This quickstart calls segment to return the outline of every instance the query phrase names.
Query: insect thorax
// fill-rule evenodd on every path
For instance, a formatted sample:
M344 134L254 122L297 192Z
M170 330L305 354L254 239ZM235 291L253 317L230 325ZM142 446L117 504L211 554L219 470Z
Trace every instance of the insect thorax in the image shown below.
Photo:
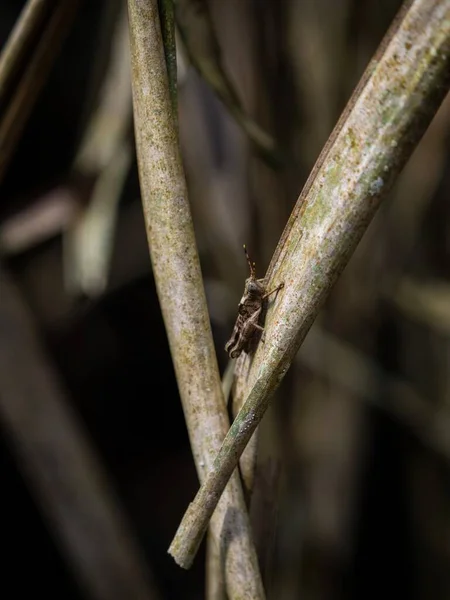
M245 283L244 296L252 300L259 300L263 296L265 292L265 288L264 284L260 281L253 278L248 278Z

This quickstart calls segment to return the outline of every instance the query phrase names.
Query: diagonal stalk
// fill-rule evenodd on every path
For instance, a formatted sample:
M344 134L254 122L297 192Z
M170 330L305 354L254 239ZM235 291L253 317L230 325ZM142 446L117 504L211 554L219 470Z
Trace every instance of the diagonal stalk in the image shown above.
M21 15L3 54L0 58L0 85L5 85L5 89L0 88L0 101L6 105L1 107L0 118L0 180L2 179L12 157L31 111L47 79L64 41L73 23L81 0L67 0L64 2L56 3L44 24L42 32L34 47L29 59L17 83L13 85L15 72L20 72L21 44L27 45L34 33L44 8L39 2L29 3Z
M50 0L28 0L21 12L0 54L0 105L2 105L7 94L11 92L12 83L20 70L24 65L26 61L26 54L32 50L32 44L42 26L46 14L51 6Z
M450 81L450 0L414 0L403 7L370 64L316 164L289 220L269 268L269 286L283 281L285 286L276 299L266 324L266 342L258 347L249 377L250 388L244 404L229 431L207 477L180 524L172 545L183 546L188 556L194 556L227 482L235 469L241 455L269 405L270 398L282 380L315 318L378 208L433 117L449 88Z

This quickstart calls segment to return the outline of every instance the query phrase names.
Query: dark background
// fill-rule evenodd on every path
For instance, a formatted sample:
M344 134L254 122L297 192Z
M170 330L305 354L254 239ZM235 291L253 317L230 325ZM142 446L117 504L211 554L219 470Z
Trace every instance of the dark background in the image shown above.
M388 592L399 597L444 599L450 596L449 430L446 426L450 409L449 154L450 107L448 99L358 248L311 332L319 331L320 364L312 364L301 351L266 418L268 434L261 437L267 453L279 458L282 474L269 597L317 599L377 598ZM241 130L192 67L180 68L180 132L196 230L220 368L226 368L224 345L231 330L246 271L242 242L252 247L259 273L264 272L286 220L322 146L401 3L397 2L326 0L209 0L226 68L248 112L273 135L290 158L282 169L273 169L256 156ZM121 193L107 286L100 295L68 291L64 283L63 226L17 250L2 247L2 259L33 316L42 345L84 430L104 468L139 543L161 598L201 598L204 584L204 549L189 572L180 570L166 552L181 517L198 485L147 251L134 153ZM70 190L80 211L89 201L85 183L73 163L89 116L96 108L110 46L98 43L107 19L120 3L83 2L24 129L0 187L0 237L13 216L24 215L55 190ZM4 597L41 593L74 598L86 597L41 510L15 451L16 439L0 426L1 526L3 551L2 588ZM0 5L0 39L3 44L24 3L5 0ZM357 363L347 361L336 379L336 368L347 350L370 366L376 378L355 385Z

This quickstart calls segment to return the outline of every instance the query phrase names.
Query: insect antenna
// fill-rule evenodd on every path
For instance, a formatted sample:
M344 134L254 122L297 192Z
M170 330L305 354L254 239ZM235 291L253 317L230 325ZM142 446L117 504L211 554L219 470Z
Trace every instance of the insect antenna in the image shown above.
M248 254L247 248L245 244L243 246L246 257L250 270L250 277L253 279L257 278L256 277L256 271L255 266L256 268L255 262L252 263Z

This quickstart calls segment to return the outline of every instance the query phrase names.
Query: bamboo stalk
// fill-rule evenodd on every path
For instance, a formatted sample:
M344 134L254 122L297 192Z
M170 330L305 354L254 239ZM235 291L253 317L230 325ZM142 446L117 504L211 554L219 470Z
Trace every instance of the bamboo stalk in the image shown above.
M157 0L128 0L130 31L134 113L139 172L143 205L153 270L198 474L201 482L209 470L229 427L211 331L185 180L171 104L157 5ZM251 540L250 524L237 472L231 480L211 522L211 531L216 547L220 549L229 599L264 597L255 549ZM189 566L173 547L170 551L180 566Z
M222 492L242 453L268 407L271 397L286 373L311 325L379 206L420 139L448 90L450 81L450 0L416 0L404 6L387 34L337 125L312 172L288 222L268 271L270 288L284 281L285 287L275 301L266 324L266 340L257 350L249 377L252 387L243 406L226 437L210 471L193 502L189 506L172 543L188 562L192 561Z

